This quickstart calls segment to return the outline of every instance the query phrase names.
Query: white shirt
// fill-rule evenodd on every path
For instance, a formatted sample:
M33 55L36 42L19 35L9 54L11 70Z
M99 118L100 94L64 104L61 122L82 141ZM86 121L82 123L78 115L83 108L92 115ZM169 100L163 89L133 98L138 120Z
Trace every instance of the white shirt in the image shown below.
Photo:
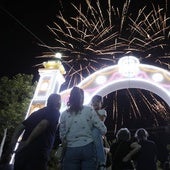
M107 129L104 123L104 122L101 121L98 116L92 108L88 106L83 106L83 109L77 114L74 113L70 114L67 110L62 113L60 119L60 124L59 128L60 136L61 140L63 140L66 134L67 146L70 147L78 147L86 145L94 140L92 135L92 131L93 127L95 127L99 129L102 135L105 135L107 131ZM68 130L68 134L67 132Z

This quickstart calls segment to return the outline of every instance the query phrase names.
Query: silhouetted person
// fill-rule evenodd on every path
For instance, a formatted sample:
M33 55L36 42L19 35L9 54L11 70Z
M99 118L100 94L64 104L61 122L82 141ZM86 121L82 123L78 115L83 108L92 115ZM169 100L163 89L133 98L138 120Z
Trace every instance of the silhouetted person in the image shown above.
M131 135L130 131L126 128L122 128L117 132L116 137L116 141L112 143L110 147L110 151L112 156L112 170L134 170L134 167L132 161L132 156L137 153L140 149L141 146L136 142L131 143ZM145 170L144 168L143 170Z
M13 136L12 141L12 148L14 147L19 137L24 130L24 133L18 148L15 155L14 170L47 170L47 165L49 158L54 142L56 134L57 127L60 114L59 110L61 105L61 96L57 94L51 94L48 98L47 102L47 106L38 110L38 111L33 112L27 119L22 122L16 130Z
M155 142L148 139L149 134L148 133L144 128L141 128L136 131L135 136L138 142L141 146L141 148L139 152L137 154L135 159L136 163L136 170L157 170L157 165L156 167L157 159L157 148Z

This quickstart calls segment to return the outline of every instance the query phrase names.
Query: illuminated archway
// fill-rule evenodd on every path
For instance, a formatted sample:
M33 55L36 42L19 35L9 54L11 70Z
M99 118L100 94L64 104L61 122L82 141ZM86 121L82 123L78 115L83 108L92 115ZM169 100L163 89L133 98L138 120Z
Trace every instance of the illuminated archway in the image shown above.
M99 94L104 96L114 91L127 88L138 88L147 90L152 92L160 96L170 107L170 72L164 69L154 66L145 64L141 64L137 58L132 56L127 56L120 59L117 65L109 66L103 69L97 71L86 78L76 86L83 88L85 93L85 100L84 104L89 104L91 99L95 94ZM45 68L39 69L40 78L32 100L29 107L26 117L33 112L33 111L42 107L46 104L46 100L50 93L60 93L62 98L61 113L65 109L71 89L69 89L59 92L62 84L65 80L63 74L65 74L64 68L60 61L50 61L45 63Z
M147 90L152 92L158 95L159 96L170 106L170 72L161 68L155 66L144 64L139 63L138 59L132 56L128 56L120 59L118 64L116 65L110 66L95 72L82 81L81 83L77 85L83 89L84 89L85 95L85 104L89 104L89 103L91 99L95 94L99 94L103 96L104 96L114 91L126 88L138 88ZM61 110L62 112L65 108L71 88L60 93L62 97L63 104Z

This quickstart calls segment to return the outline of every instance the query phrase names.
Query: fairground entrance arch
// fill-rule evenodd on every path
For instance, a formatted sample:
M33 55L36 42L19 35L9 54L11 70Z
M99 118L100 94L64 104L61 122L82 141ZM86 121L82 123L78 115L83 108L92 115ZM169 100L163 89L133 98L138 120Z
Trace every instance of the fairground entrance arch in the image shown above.
M85 104L89 104L91 99L95 94L99 94L104 96L114 91L127 88L138 88L150 91L158 95L170 106L170 72L161 68L154 66L145 64L141 64L137 58L133 56L127 56L120 59L117 65L110 66L103 69L97 71L86 78L81 83L77 85L83 89L85 93ZM45 102L50 93L54 92L59 93L60 87L65 80L61 72L60 66L54 67L54 62L53 66L39 70L40 78L33 98L31 103L26 117L30 114L36 109L43 107L46 103ZM62 99L62 103L61 112L65 109L71 89L68 89L60 92ZM58 64L61 65L61 63Z

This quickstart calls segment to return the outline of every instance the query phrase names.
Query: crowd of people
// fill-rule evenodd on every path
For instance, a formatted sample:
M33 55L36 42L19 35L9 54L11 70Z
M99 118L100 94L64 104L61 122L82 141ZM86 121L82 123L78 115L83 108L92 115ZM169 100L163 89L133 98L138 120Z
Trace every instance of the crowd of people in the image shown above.
M111 157L109 165L111 170L157 170L157 147L154 141L148 139L149 135L145 128L141 128L136 131L134 136L132 139L131 132L126 128L122 128L117 132L115 140L109 145L105 145L107 142L106 136L107 128L105 124L105 120L107 116L107 112L103 107L103 97L99 95L92 96L91 105L84 105L84 90L76 86L71 90L67 105L68 107L64 112L60 113L61 101L61 96L58 94L52 94L48 97L46 106L34 112L18 126L12 138L11 143L6 155L11 156L15 152L14 166L13 167L6 165L1 165L1 170L9 170L9 168L16 170L47 170L51 152L55 141L57 128L58 128L61 142L66 144L66 149L60 164L61 170L104 170L108 169L107 162ZM15 149L20 136L19 146Z
M112 155L112 170L157 170L157 150L155 142L148 139L148 132L143 128L138 129L135 134L135 139L137 140L132 140L130 131L126 128L121 128L117 133L116 137L116 141L112 143L110 147L110 151Z

